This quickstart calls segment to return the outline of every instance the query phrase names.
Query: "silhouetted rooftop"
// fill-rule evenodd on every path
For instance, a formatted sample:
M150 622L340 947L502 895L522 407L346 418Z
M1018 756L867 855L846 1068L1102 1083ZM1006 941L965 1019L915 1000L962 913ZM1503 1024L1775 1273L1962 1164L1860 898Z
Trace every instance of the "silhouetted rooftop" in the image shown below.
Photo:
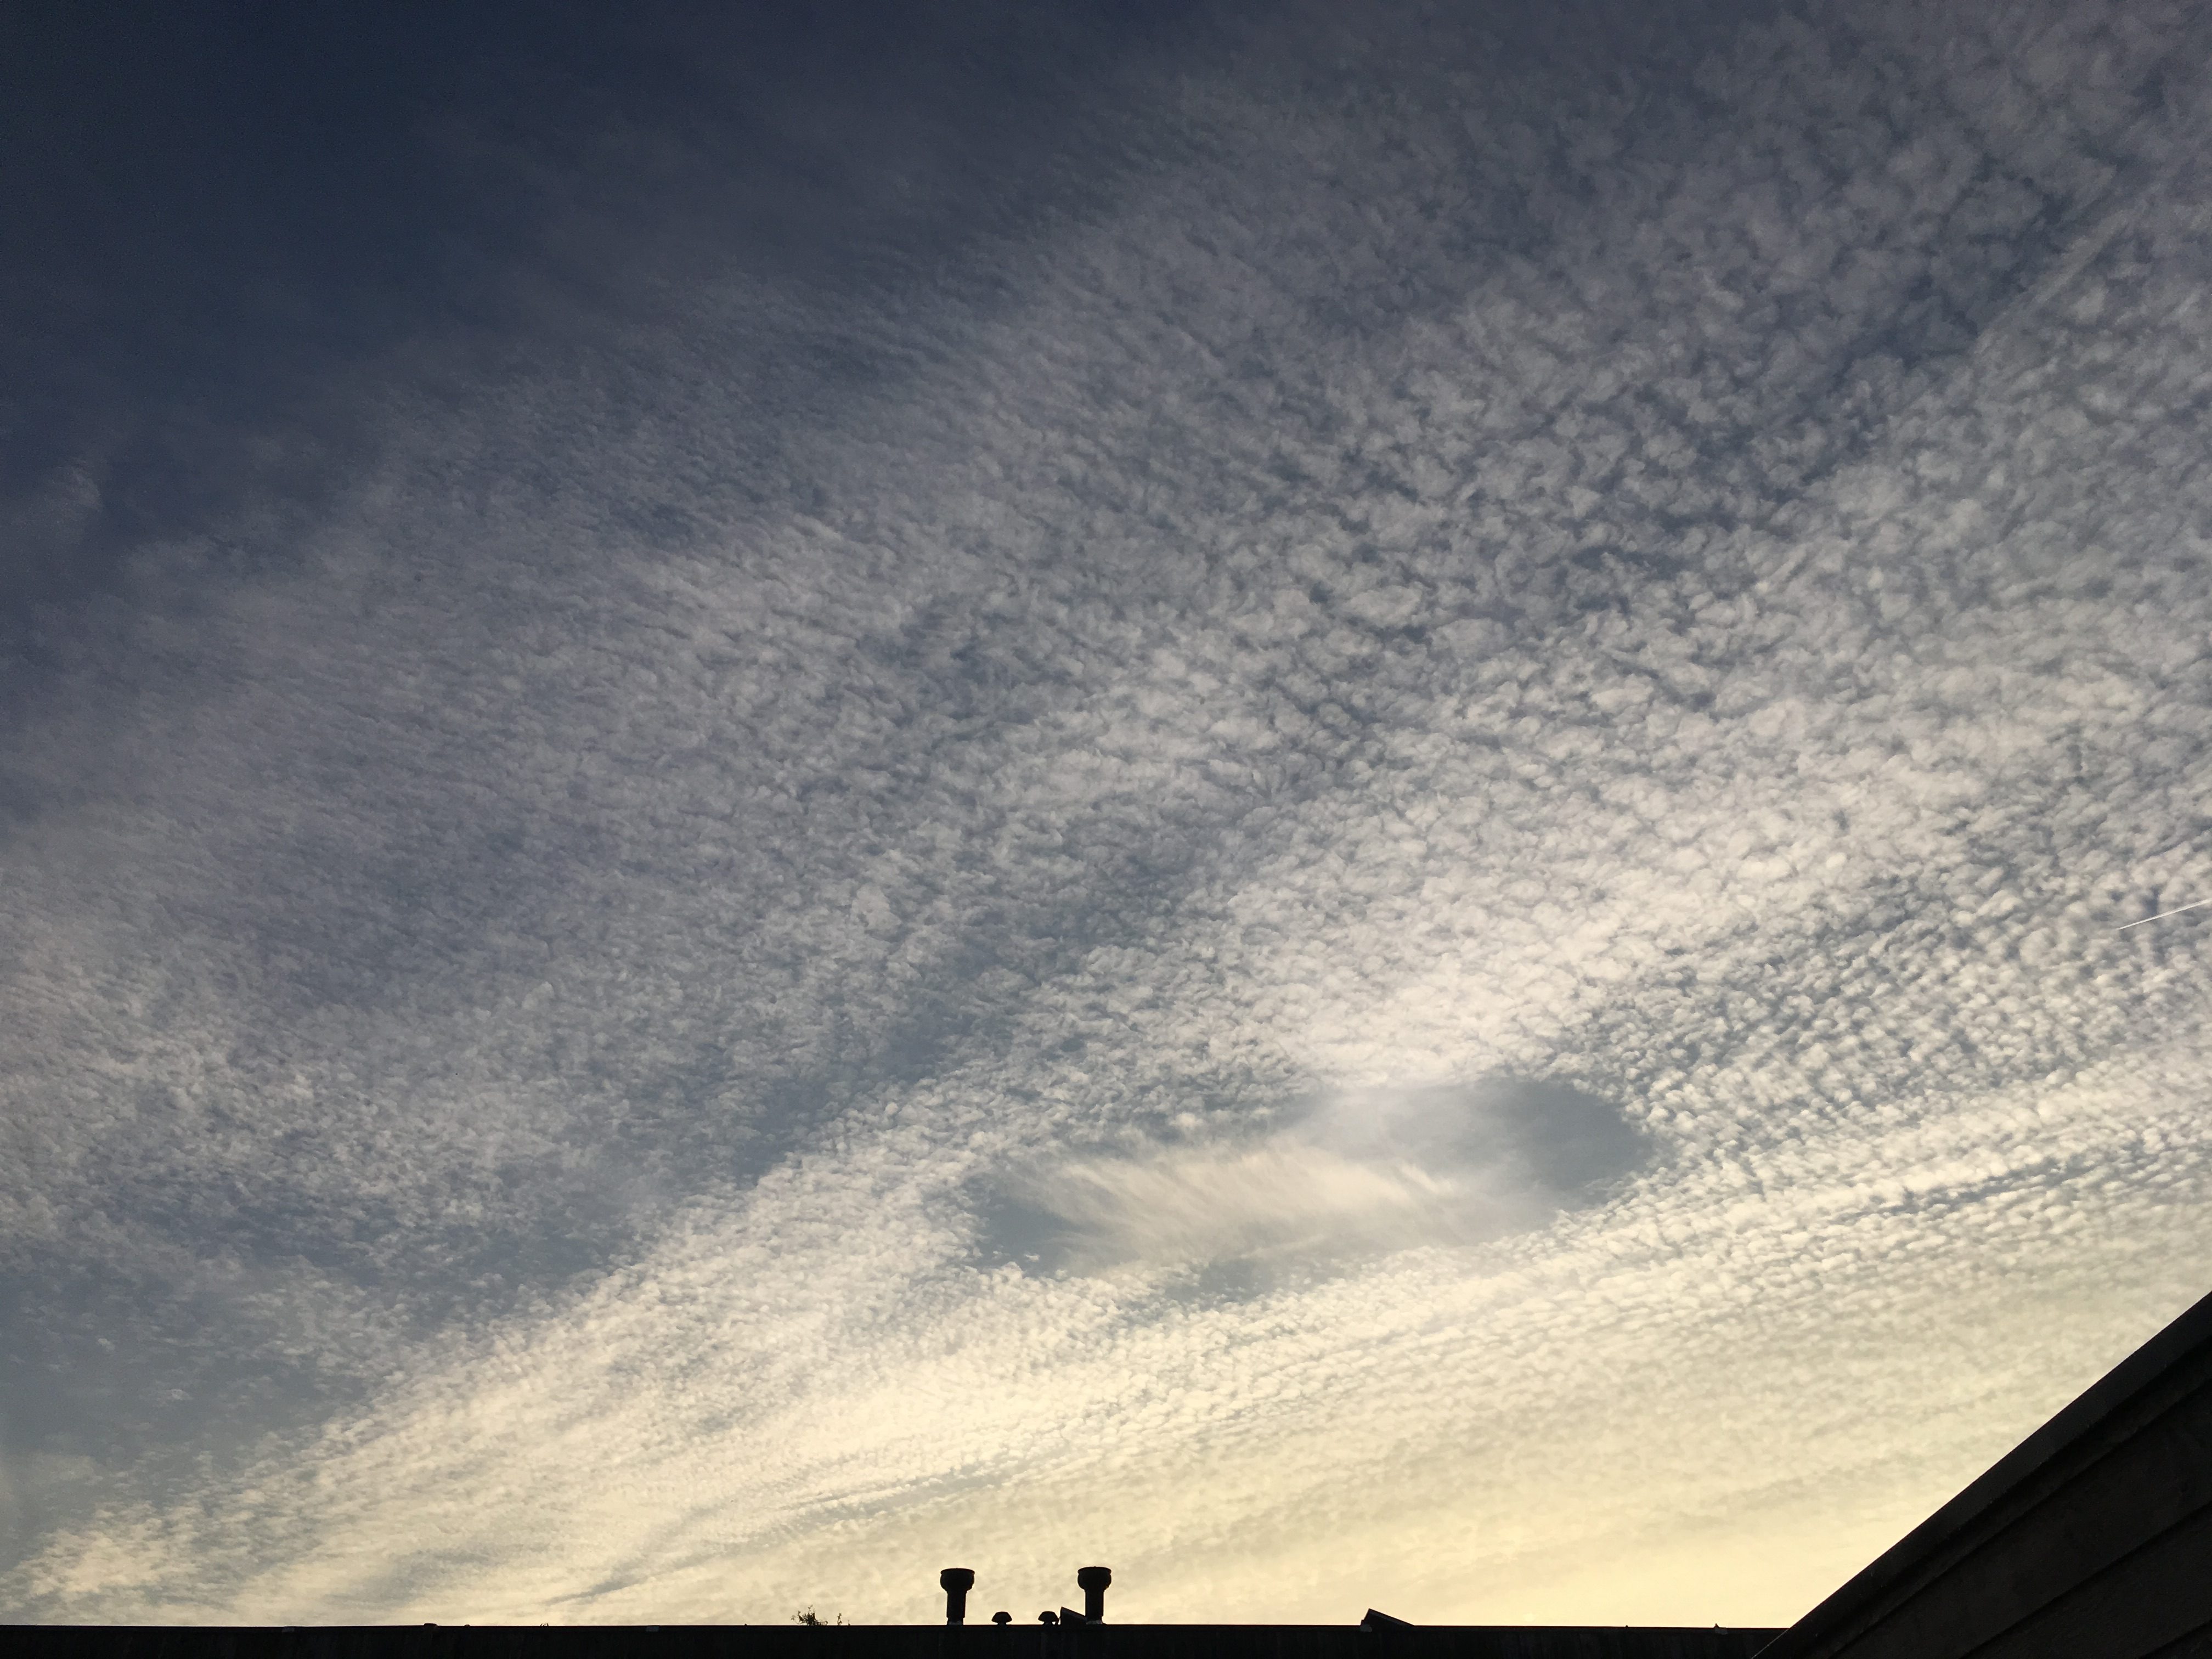
M560 1627L444 1626L259 1628L20 1628L4 1632L9 1659L583 1659L617 1650L629 1659L1749 1659L1777 1631L1596 1626L1405 1626L1376 1632L1353 1626L1266 1625L1014 1625L1002 1628L985 1624L954 1628L940 1626Z

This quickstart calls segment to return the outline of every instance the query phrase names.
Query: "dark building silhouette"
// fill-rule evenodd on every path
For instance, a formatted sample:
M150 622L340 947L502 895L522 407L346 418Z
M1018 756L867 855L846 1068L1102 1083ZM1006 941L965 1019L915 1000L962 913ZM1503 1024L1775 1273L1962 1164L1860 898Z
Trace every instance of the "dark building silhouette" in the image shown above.
M1358 1625L1114 1625L1105 1621L1106 1567L1079 1570L1085 1610L1047 1610L1033 1624L996 1613L988 1626L965 1623L973 1569L945 1568L946 1622L940 1626L823 1626L143 1628L0 1626L0 1659L599 1659L618 1653L625 1659L2212 1659L2212 1297L2207 1297L2108 1374L1960 1494L1789 1630L1589 1626L1418 1626L1371 1609Z
M2022 1659L2030 1655L2088 1659L2169 1659L2212 1655L2212 1297L2206 1297L2107 1375L1775 1641L1765 1659Z

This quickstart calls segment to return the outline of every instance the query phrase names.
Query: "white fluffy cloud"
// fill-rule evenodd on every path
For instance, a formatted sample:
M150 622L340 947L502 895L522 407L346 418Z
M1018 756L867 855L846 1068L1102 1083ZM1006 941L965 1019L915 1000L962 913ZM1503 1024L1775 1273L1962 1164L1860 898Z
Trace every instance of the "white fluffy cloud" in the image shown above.
M1932 23L1880 9L1717 27L1677 81L1603 85L1548 58L1507 86L1473 38L1413 21L1347 43L1316 21L1135 93L1151 149L1109 201L1017 234L903 315L699 277L642 321L582 323L560 366L440 404L412 362L380 387L388 441L283 574L210 574L210 549L153 549L129 613L83 626L5 757L39 806L10 833L0 1260L26 1291L7 1427L20 1555L0 1594L20 1618L305 1620L926 1617L943 1560L969 1560L990 1605L1057 1604L1078 1559L1111 1560L1122 1617L1786 1620L2201 1291L2209 1164L2198 919L2117 934L2117 923L2210 891L2206 476L2203 47L2179 13L2124 4ZM714 373L751 338L829 326L897 372L803 408ZM1030 1252L992 1212L1009 1192L1066 1236Z

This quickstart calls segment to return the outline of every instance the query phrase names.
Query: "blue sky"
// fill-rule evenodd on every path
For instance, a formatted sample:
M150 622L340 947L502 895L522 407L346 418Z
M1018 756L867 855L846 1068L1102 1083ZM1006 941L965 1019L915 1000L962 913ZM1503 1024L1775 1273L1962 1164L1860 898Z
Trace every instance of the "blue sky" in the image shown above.
M945 1561L974 1565L981 1607L1057 1606L1080 1561L1110 1560L1122 1618L1786 1622L2206 1288L2205 912L2117 928L2212 893L2209 550L2206 32L2180 4L1941 8L914 7L258 15L119 9L15 27L3 155L28 227L4 256L0 545L0 1612L30 1620L531 1621L927 1618Z

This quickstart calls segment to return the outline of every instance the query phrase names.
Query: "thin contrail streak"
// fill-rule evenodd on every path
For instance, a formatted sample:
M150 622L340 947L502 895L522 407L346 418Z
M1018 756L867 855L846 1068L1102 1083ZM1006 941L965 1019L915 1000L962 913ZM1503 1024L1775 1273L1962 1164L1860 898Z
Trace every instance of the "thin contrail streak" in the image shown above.
M2201 901L2119 927L2114 931L2123 931L2192 910L2212 905L2212 899Z

